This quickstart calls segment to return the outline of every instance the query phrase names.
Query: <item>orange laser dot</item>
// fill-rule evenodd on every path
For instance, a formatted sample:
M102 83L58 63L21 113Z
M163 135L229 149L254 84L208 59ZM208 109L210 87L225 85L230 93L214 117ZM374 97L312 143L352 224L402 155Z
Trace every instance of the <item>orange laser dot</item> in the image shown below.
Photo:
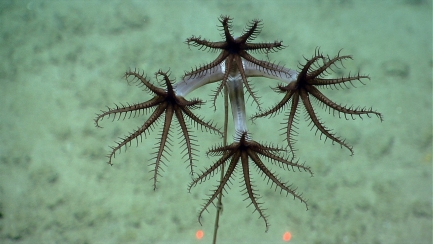
M287 242L290 241L292 236L290 232L286 231L288 232L285 232L283 235L283 241Z
M196 237L199 241L200 240L203 238L204 234L205 233L201 230L198 230L196 233Z

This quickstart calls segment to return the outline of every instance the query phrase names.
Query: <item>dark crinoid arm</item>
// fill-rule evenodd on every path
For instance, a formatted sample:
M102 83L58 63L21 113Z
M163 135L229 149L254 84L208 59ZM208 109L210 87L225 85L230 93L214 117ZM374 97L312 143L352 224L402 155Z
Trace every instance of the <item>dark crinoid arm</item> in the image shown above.
M214 92L213 97L214 107L216 98L227 84L228 79L236 76L240 77L247 92L260 109L260 105L259 98L254 91L253 87L247 79L248 76L245 70L245 62L247 62L257 70L267 73L274 73L281 72L280 67L271 63L257 59L250 54L253 53L265 53L276 52L284 47L281 41L277 41L266 43L253 43L252 41L260 34L262 27L262 21L256 19L249 22L244 31L240 36L235 38L231 33L232 25L232 19L227 16L221 16L219 20L221 24L220 28L222 32L223 41L214 42L194 36L187 39L186 43L190 46L194 46L204 50L219 51L219 55L211 62L196 68L185 74L184 79L193 79L198 76L208 76L216 72L221 72L220 76L218 77L221 82Z
M153 95L151 99L145 102L124 106L117 106L104 111L96 117L95 121L97 128L102 119L112 117L112 119L129 118L134 117L141 114L150 112L148 119L138 128L127 136L119 140L107 157L109 158L108 163L112 166L112 160L119 151L123 148L125 149L130 146L133 140L136 140L138 146L138 139L142 140L142 135L150 132L156 124L162 120L163 125L160 131L155 153L153 160L153 185L155 190L160 174L161 167L165 162L166 156L169 152L169 145L171 145L170 133L173 117L176 117L182 136L185 155L189 164L191 174L193 174L195 149L195 139L192 137L190 129L185 120L188 119L197 127L210 131L221 133L211 122L206 122L194 114L191 110L198 108L204 103L200 100L196 99L188 101L181 96L177 96L173 88L171 80L166 72L158 71L155 76L163 78L163 87L161 88L154 85L141 73L134 71L125 72L125 78L135 82L138 86L142 87Z
M268 230L269 226L268 220L260 201L260 196L254 188L255 188L251 173L251 168L255 167L259 173L264 177L265 181L271 182L271 187L286 193L286 195L290 195L304 203L308 209L306 201L292 186L282 181L275 172L271 171L264 163L261 159L266 159L272 163L277 165L283 169L304 171L308 172L312 176L313 174L309 167L287 159L281 156L285 149L263 145L255 141L248 140L247 132L241 132L239 138L239 140L227 146L214 147L208 151L208 155L217 156L221 156L214 164L207 169L203 171L193 180L189 186L189 190L198 184L208 179L220 170L221 166L227 166L223 178L215 190L213 190L200 211L198 219L200 223L203 212L211 205L220 193L224 193L228 184L232 179L236 171L242 173L243 193L246 197L245 200L249 199L254 207L254 211L258 212L261 218L265 221L266 231Z
M255 114L252 119L266 116L270 116L278 113L288 107L286 127L285 128L286 139L291 150L293 151L294 137L297 133L296 129L297 117L297 112L301 101L306 110L307 117L311 122L312 128L316 127L316 133L319 132L327 138L347 149L353 154L353 149L346 142L335 135L330 129L326 128L317 115L311 102L311 97L322 105L327 110L335 116L337 114L340 118L342 113L347 120L349 117L353 119L357 116L362 117L362 115L370 116L375 115L382 121L382 114L369 108L348 106L341 105L333 101L324 95L318 88L335 88L348 87L348 84L354 86L353 82L358 81L364 84L362 79L369 79L369 76L357 74L339 78L328 79L324 77L330 73L330 72L343 66L342 62L353 57L340 55L340 51L333 59L324 55L317 49L314 56L310 59L306 59L306 63L300 66L300 70L296 80L286 85L280 85L275 89L277 92L285 94L282 100L275 106L263 112Z

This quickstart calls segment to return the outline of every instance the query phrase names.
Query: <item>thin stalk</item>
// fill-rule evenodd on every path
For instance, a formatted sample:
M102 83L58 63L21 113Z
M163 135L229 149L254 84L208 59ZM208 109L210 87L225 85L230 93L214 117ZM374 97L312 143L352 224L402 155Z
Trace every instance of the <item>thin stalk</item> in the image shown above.
M227 145L228 117L228 94L227 87L224 87L224 124L223 141L223 145L226 146ZM222 212L222 192L218 195L217 210L215 220L213 238L213 244L216 244L217 236L219 225L219 218ZM224 164L222 164L221 168L221 172L220 181L222 181L224 176Z

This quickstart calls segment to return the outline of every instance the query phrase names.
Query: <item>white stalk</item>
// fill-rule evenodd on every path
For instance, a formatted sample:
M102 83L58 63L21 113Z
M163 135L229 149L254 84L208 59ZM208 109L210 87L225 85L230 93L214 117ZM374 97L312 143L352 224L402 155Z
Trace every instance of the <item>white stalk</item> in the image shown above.
M240 74L239 73L235 76L229 76L227 82L229 96L234 124L235 129L236 133L243 132L248 132L246 121L247 121L246 114L244 95L243 84ZM235 139L237 141L240 139L238 134L236 134ZM247 139L250 140L249 135L247 135Z
M247 77L264 77L272 79L278 80L287 84L289 84L296 81L299 73L296 70L288 69L280 65L274 64L267 62L268 64L276 69L282 71L277 71L265 70L261 67L249 61L243 59L243 66Z
M204 73L191 76L185 76L179 83L175 84L174 89L175 92L177 96L181 96L184 97L191 92L200 87L207 84L222 80L223 76L223 73L220 67L224 65L224 61L223 63L209 70L204 71L202 72Z

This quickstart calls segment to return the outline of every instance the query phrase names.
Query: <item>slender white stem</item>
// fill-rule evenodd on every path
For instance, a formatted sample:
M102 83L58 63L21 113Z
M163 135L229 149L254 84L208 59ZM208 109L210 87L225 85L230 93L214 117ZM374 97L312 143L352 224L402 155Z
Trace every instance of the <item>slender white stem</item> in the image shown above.
M240 74L239 74L235 76L229 76L227 83L229 96L234 124L235 130L237 132L248 132L247 126L247 122L244 96L243 83ZM238 135L236 135L235 140L239 140ZM249 140L249 135L248 138Z
M174 90L176 94L176 95L184 97L191 92L200 87L207 84L222 80L224 73L220 68L224 65L224 61L223 63L209 70L203 71L203 73L195 75L190 76L186 76L178 83L174 85Z
M268 65L279 71L266 70L259 66L246 60L243 60L243 65L245 73L247 77L264 77L280 81L289 84L296 81L299 73L295 70L289 69L284 67L280 65L274 64L267 62Z

